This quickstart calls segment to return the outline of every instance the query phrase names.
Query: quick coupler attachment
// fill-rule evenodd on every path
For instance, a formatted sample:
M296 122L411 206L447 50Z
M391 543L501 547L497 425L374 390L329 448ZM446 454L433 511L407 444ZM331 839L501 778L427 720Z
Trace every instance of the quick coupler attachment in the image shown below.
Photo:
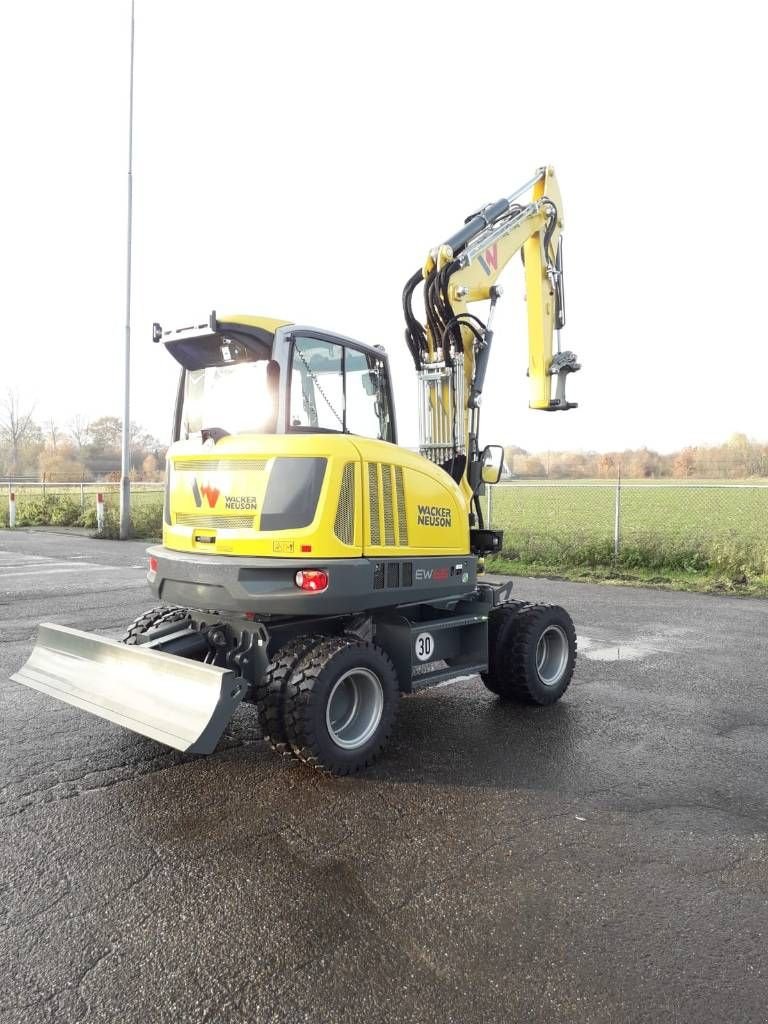
M245 693L248 683L232 670L213 666L140 645L128 646L113 640L68 627L46 623L39 627L38 640L27 662L10 679L181 751L204 754L212 753Z
M549 411L562 411L578 407L578 403L568 403L565 395L566 381L569 374L578 371L581 367L574 352L570 351L564 351L556 354L553 358L549 370L550 375L557 376L556 393L555 398L550 402Z

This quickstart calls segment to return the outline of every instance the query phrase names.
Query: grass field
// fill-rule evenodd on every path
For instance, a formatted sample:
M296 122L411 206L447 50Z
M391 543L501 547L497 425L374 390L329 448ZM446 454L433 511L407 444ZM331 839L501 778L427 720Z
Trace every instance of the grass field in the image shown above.
M513 564L567 570L576 568L725 576L734 579L768 576L768 487L750 484L724 486L700 483L651 486L645 483L623 485L620 494L619 550L614 552L616 489L614 485L553 484L522 484L496 487L492 497L492 527L504 530L504 559Z

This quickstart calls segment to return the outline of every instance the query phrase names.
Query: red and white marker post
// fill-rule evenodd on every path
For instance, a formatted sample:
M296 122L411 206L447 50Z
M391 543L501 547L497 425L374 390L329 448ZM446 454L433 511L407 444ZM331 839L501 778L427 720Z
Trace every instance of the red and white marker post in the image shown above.
M99 533L103 532L104 526L104 507L103 494L100 492L97 493L97 503L96 507L97 515L97 532Z
M9 490L9 527L14 529L16 522L16 497L15 492Z

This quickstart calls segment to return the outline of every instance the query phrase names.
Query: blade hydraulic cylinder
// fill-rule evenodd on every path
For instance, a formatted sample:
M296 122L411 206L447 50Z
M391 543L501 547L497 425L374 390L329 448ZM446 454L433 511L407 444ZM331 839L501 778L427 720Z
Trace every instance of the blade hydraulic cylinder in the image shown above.
M243 697L246 683L234 672L142 646L128 646L113 640L68 627L46 623L39 627L38 641L29 658L19 671L11 676L13 680L179 750L191 753L211 753Z

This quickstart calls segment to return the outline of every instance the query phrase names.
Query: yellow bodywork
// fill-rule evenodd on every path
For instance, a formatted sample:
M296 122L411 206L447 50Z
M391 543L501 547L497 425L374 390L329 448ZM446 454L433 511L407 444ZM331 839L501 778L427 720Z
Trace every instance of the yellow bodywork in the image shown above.
M489 251L472 260L469 265L451 276L450 291L454 313L459 314L467 312L470 303L489 299L491 291L510 260L522 249L524 254L528 331L528 370L530 389L529 408L546 409L550 406L552 377L549 372L553 354L554 292L547 271L547 260L543 244L543 233L547 220L546 209L538 203L544 196L553 201L558 211L558 220L550 244L552 251L556 251L563 223L562 200L552 167L548 167L534 186L528 216L494 243L491 259ZM474 373L474 350L471 333L464 329L465 353L464 371L468 390Z
M528 325L528 367L531 409L551 409L561 403L551 401L558 245L563 224L562 199L552 166L538 170L527 202L507 206L508 215L489 220L459 248L458 257L447 243L430 252L422 271L424 281L445 269L449 321L433 320L443 331L443 337L433 336L433 326L424 325L421 363L433 436L442 440L432 448L454 450L467 456L458 484L439 464L444 455L425 458L388 443L348 434L316 433L237 434L225 436L215 445L197 440L176 442L168 454L169 477L163 540L166 547L181 551L247 556L335 558L470 554L470 508L477 487L468 479L469 461L477 458L478 399L468 397L478 381L477 360L491 334L490 316L481 336L467 324L481 322L468 313L472 304L498 298L497 281L514 254L524 254ZM276 514L264 510L270 503L270 481L278 460L326 460L313 517L301 525L275 529ZM289 321L235 314L220 318L220 322L258 328L272 335ZM459 323L463 352L455 354L455 372L446 367L446 329ZM306 461L306 481L314 496L316 464Z
M247 314L229 314L219 317L219 321L224 324L237 324L259 328L272 334L280 328L291 325L292 321L260 316L255 316Z
M502 226L488 245L477 249L467 246L465 264L450 275L448 293L454 318L468 315L471 304L489 300L500 276L512 258L522 250L524 256L528 328L528 372L530 389L529 408L546 410L551 408L553 343L555 303L552 269L563 225L562 199L553 167L541 168L528 203L519 217ZM453 394L449 381L432 384L429 405L433 436L445 436L448 425L454 421ZM462 326L464 393L468 395L475 377L477 351L474 336L469 327ZM449 246L442 245L429 255L422 272L424 277L450 263L454 256ZM433 338L427 323L425 331L427 361L422 366L442 365L441 338ZM468 450L472 419L465 408L460 410L463 450ZM557 218L549 242L549 252L545 252L544 237L550 210L557 209ZM462 485L465 494L470 497L471 489L466 479Z
M281 435L243 434L224 437L213 447L197 441L178 441L168 452L168 501L162 544L173 550L217 555L328 558L452 555L469 554L469 509L459 486L439 467L396 445L353 435L289 433ZM270 478L276 459L327 459L313 519L308 525L289 529L262 529L261 518Z

